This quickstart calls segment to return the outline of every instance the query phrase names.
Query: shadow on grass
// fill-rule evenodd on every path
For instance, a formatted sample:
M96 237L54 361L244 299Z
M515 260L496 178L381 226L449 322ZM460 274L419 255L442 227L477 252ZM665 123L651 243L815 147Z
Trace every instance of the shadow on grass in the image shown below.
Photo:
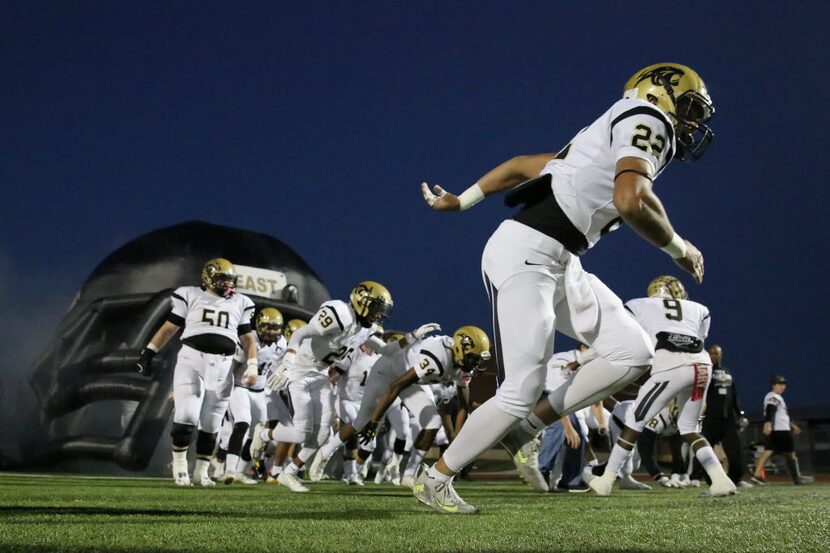
M13 516L55 516L74 516L151 517L190 517L230 519L251 520L251 514L245 511L235 512L186 510L178 509L142 509L70 506L2 506L0 510L0 517ZM276 511L271 514L264 515L260 513L256 514L256 519L291 520L380 520L393 518L393 514L389 510L371 509L354 509L347 511L331 511L317 510L306 512L282 512ZM23 524L36 521L18 521L14 524Z

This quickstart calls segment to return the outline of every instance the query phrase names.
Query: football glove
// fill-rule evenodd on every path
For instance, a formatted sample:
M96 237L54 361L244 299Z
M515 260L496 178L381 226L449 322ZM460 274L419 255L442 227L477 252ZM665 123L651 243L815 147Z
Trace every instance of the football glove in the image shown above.
M289 372L282 364L277 370L271 373L266 382L266 386L273 391L279 391L286 390L290 382Z
M359 434L360 444L366 445L372 442L376 438L378 422L370 421L360 430Z
M409 344L411 344L422 339L430 333L439 331L442 329L438 323L427 323L408 333L406 337Z
M658 478L657 481L661 486L668 488L675 488L677 487L673 481L669 478L664 475Z
M141 350L139 359L136 366L139 373L148 377L151 377L153 373L151 364L153 358L156 354L156 351L146 347Z
M255 383L258 376L258 364L257 359L247 359L247 367L243 375L243 382L247 385L252 385Z

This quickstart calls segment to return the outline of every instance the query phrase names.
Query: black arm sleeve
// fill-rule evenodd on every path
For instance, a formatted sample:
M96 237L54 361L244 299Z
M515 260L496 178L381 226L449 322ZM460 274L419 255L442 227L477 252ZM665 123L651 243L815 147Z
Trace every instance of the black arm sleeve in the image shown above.
M777 410L777 406L772 404L767 404L765 410L765 422L772 422L774 419Z
M656 433L648 429L644 429L638 439L637 444L638 452L641 458L642 464L652 477L656 478L660 476L662 472L656 460L655 453Z

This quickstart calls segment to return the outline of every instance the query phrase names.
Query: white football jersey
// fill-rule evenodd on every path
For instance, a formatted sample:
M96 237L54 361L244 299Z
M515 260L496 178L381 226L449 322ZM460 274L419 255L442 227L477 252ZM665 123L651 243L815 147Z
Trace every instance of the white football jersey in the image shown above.
M632 299L624 305L635 317L638 322L652 339L653 344L657 345L657 334L661 332L690 336L703 342L707 338L710 327L711 318L708 308L701 304L693 301L659 297ZM711 364L711 360L707 352L704 350L698 353L682 353L684 364L701 363ZM652 372L673 368L678 365L666 366L658 362L656 357ZM665 350L657 350L661 359L665 356Z
M377 325L366 328L360 325L354 312L350 305L340 300L332 300L322 304L320 308L308 324L322 335L311 337L303 340L298 349L294 369L295 373L325 373L330 365L341 362L353 351L365 343L371 336L377 332Z
M613 200L617 160L627 157L636 157L644 160L652 166L655 180L672 159L675 148L674 129L666 114L649 102L639 99L621 99L589 126L578 133L540 173L552 175L552 188L557 202L575 227L584 234L591 248L605 233L617 229L621 220Z
M773 431L791 431L790 419L784 399L781 395L771 391L772 392L767 393L764 399L764 411L766 411L767 405L773 405L777 408L775 414L772 427Z
M251 299L243 294L235 293L225 299L196 286L184 286L176 289L171 296L172 314L182 320L184 325L182 340L201 334L216 334L229 338L235 344L237 340L239 327L247 325L250 332L251 319L254 312L255 306Z
M256 338L257 350L258 372L255 384L250 386L246 386L242 383L242 379L247 368L247 357L245 352L241 347L237 349L236 355L234 359L240 365L234 373L234 385L255 389L263 389L270 371L276 369L285 353L287 346L287 342L283 336L279 336L277 340L269 345L263 345L257 334Z
M466 385L461 370L455 367L452 349L453 341L451 337L438 335L425 338L404 350L406 357L405 369L414 368L419 380L417 384L447 384L452 383L460 385Z
M341 370L346 371L338 380L336 392L339 397L346 400L358 402L362 400L367 380L375 363L379 360L380 356L370 350L365 352L364 348L359 347L350 353L348 357L337 365Z

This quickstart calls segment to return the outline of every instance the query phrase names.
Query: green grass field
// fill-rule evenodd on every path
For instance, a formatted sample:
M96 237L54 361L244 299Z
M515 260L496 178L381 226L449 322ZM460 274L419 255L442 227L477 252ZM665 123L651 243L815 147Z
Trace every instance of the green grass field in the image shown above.
M280 486L218 486L212 489L177 489L170 481L46 477L0 474L0 551L296 551L370 552L577 551L693 551L709 553L715 551L830 551L830 484L797 487L783 483L748 489L734 497L717 499L699 497L700 490L658 490L639 492L617 490L609 499L589 494L539 494L517 481L458 483L459 494L482 510L480 516L450 516L431 513L402 488L368 485L361 489L334 483L313 484L311 494L292 494Z

